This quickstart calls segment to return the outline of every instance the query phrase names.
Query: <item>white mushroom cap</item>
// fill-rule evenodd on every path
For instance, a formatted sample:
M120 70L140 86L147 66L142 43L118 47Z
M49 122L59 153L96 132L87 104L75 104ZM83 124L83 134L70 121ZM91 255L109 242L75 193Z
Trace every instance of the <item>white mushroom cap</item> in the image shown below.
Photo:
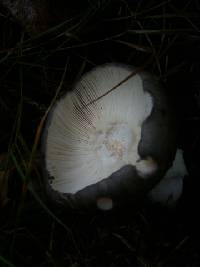
M126 66L122 66L115 64L110 64L98 67L84 75L81 79L75 86L73 91L66 94L63 98L59 100L52 112L46 134L45 147L45 157L46 167L50 176L54 177L51 186L56 190L63 193L74 193L88 186L96 183L107 177L125 165L135 165L140 158L138 151L138 147L141 137L141 129L143 123L151 113L153 106L153 101L151 95L146 91L144 91L142 77L138 74L131 77L108 94L99 99L99 97L105 94L129 76L133 71Z
M168 169L172 166L177 148L176 125L176 118L173 107L173 102L158 80L149 73L143 71L137 72L134 67L112 63L97 67L84 75L75 85L72 90L65 95L56 103L48 116L43 134L43 150L45 164L44 187L48 199L54 203L65 207L83 209L98 208L104 210L109 210L124 205L137 206L164 176Z

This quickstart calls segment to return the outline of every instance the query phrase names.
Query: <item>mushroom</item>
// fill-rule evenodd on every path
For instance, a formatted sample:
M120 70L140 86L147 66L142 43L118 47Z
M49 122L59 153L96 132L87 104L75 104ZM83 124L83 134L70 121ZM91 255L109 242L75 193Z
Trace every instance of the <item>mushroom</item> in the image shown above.
M175 159L172 166L167 172L164 177L149 193L149 198L154 202L160 203L161 204L165 206L170 206L170 207L175 205L179 199L182 193L183 187L183 179L188 173L185 165L183 156L183 152L181 149L177 149Z
M75 207L97 207L103 210L109 210L124 204L136 204L148 194L159 182L172 165L174 160L177 148L176 141L176 122L172 102L159 82L154 76L144 71L138 71L134 67L121 64L112 63L96 67L82 76L80 80L74 85L73 90L68 92L58 100L48 116L43 136L43 150L45 170L45 178L46 191L51 200L61 201L68 205ZM152 191L152 195L156 194Z

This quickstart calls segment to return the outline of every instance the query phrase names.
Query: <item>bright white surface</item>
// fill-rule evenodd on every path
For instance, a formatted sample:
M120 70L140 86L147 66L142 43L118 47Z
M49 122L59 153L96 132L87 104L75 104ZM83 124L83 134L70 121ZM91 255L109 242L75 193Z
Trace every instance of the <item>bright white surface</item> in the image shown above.
M150 115L153 105L151 96L143 91L141 78L138 74L132 77L107 95L92 104L87 104L102 95L119 83L129 75L132 71L117 65L112 64L99 67L83 76L79 83L75 87L74 91L68 94L60 100L55 109L48 130L46 146L46 161L47 169L54 178L52 185L53 188L61 192L74 193L83 188L99 181L107 177L127 163L134 165L139 158L137 149L141 134L141 126L143 121Z
M176 202L180 197L182 193L183 185L183 179L186 174L187 176L187 171L185 165L183 157L183 153L182 150L178 149L176 155L173 165L168 171L163 179L156 186L149 194L150 197L153 201L158 202L165 205L170 205Z

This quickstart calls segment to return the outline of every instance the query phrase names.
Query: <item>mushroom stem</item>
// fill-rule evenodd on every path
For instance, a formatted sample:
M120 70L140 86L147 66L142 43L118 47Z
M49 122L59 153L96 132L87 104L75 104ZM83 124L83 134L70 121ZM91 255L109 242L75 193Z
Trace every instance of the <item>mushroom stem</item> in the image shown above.
M167 172L163 179L150 191L149 196L153 202L158 202L162 204L162 205L171 206L175 204L179 199L182 193L183 187L183 178L188 174L187 171L184 161L183 156L183 151L179 148L176 153L176 156L172 166Z

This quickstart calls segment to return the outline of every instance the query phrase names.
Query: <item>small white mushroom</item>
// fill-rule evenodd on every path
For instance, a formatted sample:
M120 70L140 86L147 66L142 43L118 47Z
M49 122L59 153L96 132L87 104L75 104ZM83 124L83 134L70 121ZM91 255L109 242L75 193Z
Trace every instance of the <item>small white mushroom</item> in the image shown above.
M107 197L101 197L97 199L97 207L102 210L106 211L107 210L111 210L113 207L113 202L111 198Z

